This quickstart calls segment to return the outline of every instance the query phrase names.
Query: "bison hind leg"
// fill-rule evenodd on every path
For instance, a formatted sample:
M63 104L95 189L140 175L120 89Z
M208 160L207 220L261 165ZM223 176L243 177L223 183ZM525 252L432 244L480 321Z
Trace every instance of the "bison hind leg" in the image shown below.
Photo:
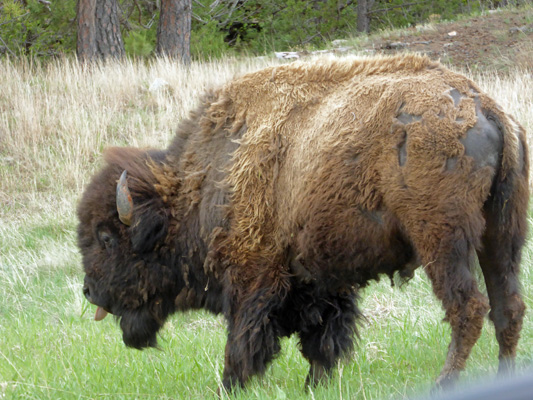
M494 325L496 336L499 346L499 374L505 374L513 371L516 351L525 312L525 306L520 291L519 273L522 247L525 241L527 226L526 218L528 198L527 180L524 176L514 178L519 182L514 185L504 181L495 191L495 196L490 199L485 206L486 230L482 238L482 247L478 252L478 256L485 280L491 308L489 316Z
M483 320L489 308L488 300L479 290L475 279L471 271L475 261L475 250L472 244L464 235L463 230L459 229L448 235L448 239L441 242L440 253L436 261L425 266L425 270L431 280L435 294L441 300L446 311L446 319L451 327L451 339L445 363L436 382L437 387L450 388L454 386L460 373L464 368L473 347L481 335Z
M348 355L353 350L354 338L357 334L356 324L361 314L356 304L357 296L355 289L351 288L336 295L329 295L322 297L312 296L308 298L302 297L304 303L300 309L300 319L299 336L302 355L310 362L310 369L306 381L305 387L313 386L328 379L333 368L339 360Z
M525 311L525 305L521 297L518 276L520 255L515 254L520 251L512 245L509 237L492 237L490 228L484 238L484 246L478 254L486 285L491 307L489 318L494 324L496 336L499 346L499 374L506 374L514 371L514 361Z

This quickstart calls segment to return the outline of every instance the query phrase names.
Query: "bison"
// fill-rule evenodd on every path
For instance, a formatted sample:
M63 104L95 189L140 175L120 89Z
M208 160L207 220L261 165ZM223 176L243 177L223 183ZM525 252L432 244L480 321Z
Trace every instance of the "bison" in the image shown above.
M228 330L223 377L224 388L242 387L251 376L261 373L280 350L280 338L297 333L303 356L310 362L307 386L327 378L337 361L351 353L361 313L356 303L361 289L382 274L408 279L418 265L423 268L445 310L445 319L451 326L451 343L437 385L451 386L457 378L481 332L484 317L489 309L499 347L499 372L512 371L525 309L519 290L519 265L525 237L528 200L528 151L524 129L472 81L421 55L292 63L249 73L205 94L198 108L182 123L167 150L112 148L105 153L106 165L92 178L78 206L78 241L86 274L83 291L90 302L98 306L94 319L100 320L109 312L119 319L125 345L139 349L156 345L156 334L173 312L201 308L224 315ZM478 258L487 288L488 299L480 292L473 269Z

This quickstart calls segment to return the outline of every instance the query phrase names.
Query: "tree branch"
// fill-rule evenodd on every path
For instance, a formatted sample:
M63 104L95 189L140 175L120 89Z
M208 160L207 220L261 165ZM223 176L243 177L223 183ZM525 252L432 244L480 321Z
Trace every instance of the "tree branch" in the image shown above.
M199 1L198 0L194 0L194 3L197 4L197 5L202 7L205 8L206 6Z
M27 12L26 13L19 16L15 17L8 21L6 21L2 23L0 23L0 26L11 23L12 22L23 17L24 17L30 13L29 11Z
M0 35L0 40L3 44L6 49L11 55L16 56L15 54L8 46L2 38Z
M234 0L232 3L228 13L227 12L227 17L225 21L222 24L221 22L221 26L226 26L226 25L229 21L230 20L233 13L237 7L239 2L238 0ZM222 15L219 15L214 18L221 16Z
M142 10L137 0L133 0L136 7L137 7L139 15L138 20L139 25L145 29L149 30L152 25L155 18L155 14L153 14L151 19L150 20L147 25L144 25L142 22Z
M51 11L50 5L51 7L51 2L46 0L37 0L37 1L45 6L48 10L49 11Z

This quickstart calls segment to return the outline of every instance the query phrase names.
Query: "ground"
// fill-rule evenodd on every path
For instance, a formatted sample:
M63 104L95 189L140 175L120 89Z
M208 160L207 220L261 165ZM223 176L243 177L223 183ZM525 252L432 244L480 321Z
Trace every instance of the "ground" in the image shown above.
M363 46L364 50L384 54L391 54L400 51L413 51L426 54L433 58L456 67L472 69L496 69L503 72L517 66L533 72L533 11L531 7L515 10L500 10L490 11L482 15L452 22L438 22L439 16L434 16L433 21L427 24L409 28L379 37L371 37Z

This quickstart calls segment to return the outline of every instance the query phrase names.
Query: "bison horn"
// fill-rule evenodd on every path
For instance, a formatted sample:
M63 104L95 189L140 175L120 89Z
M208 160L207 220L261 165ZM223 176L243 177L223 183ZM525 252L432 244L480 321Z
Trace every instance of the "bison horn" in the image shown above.
M120 221L129 227L131 225L133 213L133 201L127 183L127 172L128 171L124 170L117 184L116 195L116 203L117 209L119 216Z

